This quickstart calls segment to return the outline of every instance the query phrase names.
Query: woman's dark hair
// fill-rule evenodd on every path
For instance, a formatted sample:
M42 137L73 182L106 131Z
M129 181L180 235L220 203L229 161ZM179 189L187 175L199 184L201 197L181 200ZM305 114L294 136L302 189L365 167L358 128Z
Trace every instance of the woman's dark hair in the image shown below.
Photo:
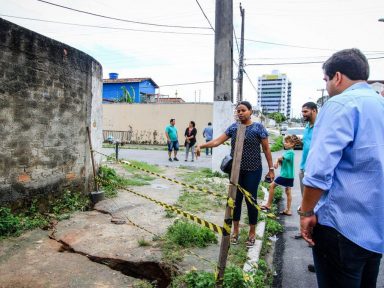
M246 101L241 101L235 106L238 107L239 105L243 105L247 107L249 109L247 110L252 110L252 104L251 106L250 102Z
M369 65L367 59L363 53L359 49L354 48L350 49L345 49L337 52L332 55L323 65L324 73L328 76L330 80L335 76L336 72L340 72L342 74L346 76L351 80L367 80L369 76Z
M190 121L190 125L191 123L194 128L195 126L195 122L194 121Z
M311 109L311 110L315 110L316 112L318 111L317 104L313 102L308 102L302 105L302 109L303 108L305 107Z

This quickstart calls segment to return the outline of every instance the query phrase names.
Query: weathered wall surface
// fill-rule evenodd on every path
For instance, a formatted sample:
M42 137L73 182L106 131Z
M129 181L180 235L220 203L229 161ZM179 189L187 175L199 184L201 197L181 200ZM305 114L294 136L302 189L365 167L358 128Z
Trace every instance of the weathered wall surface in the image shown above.
M8 204L19 206L36 198L47 198L68 188L87 191L89 177L92 172L86 127L91 127L92 140L96 150L100 148L102 137L101 123L102 119L101 93L102 85L102 66L85 53L4 20L0 19L0 187L0 205Z
M212 103L191 103L169 104L128 104L121 103L117 104L103 104L103 130L116 131L124 131L123 137L131 143L140 144L166 144L165 128L169 123L170 118L176 118L176 126L178 130L180 144L184 144L184 133L190 121L195 121L197 132L197 139L198 143L205 142L202 133L208 122L212 122Z

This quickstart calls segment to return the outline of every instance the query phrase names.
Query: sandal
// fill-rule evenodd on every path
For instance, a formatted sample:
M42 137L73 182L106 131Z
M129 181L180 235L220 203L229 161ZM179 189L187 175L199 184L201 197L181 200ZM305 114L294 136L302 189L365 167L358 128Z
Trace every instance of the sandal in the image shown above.
M239 240L239 235L232 235L231 240L231 244L233 245L237 245Z
M264 205L263 205L259 208L263 211L270 212L271 208Z
M284 210L280 212L280 215L291 216L292 216L292 213L289 213L285 210Z
M246 247L248 248L252 248L254 246L255 242L255 238L248 238L248 240L246 242Z

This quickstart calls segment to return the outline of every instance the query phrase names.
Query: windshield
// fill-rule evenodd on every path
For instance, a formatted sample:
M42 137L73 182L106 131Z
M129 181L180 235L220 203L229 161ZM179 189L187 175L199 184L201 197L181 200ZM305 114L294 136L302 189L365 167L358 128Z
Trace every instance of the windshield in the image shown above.
M288 129L287 132L287 134L294 135L302 135L304 131L304 129Z

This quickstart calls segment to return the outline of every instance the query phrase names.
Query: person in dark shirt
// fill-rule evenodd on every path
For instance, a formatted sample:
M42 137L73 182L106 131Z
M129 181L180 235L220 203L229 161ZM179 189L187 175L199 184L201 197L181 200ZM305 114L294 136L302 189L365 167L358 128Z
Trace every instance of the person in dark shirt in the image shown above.
M241 101L236 108L238 118L240 122L246 126L245 137L241 162L240 166L239 185L252 194L253 198L257 200L257 192L262 173L262 166L260 144L263 148L268 163L269 169L268 176L274 180L274 171L272 157L268 140L268 132L261 123L256 123L251 120L252 110L251 104L247 101ZM233 157L236 140L236 135L238 127L238 123L234 123L228 127L224 134L220 135L219 137L201 145L197 145L196 151L198 156L200 153L200 149L205 148L217 147L226 141L231 138L231 156ZM241 213L243 194L238 190L236 194L235 205L233 216L233 221L234 227L231 242L234 245L238 244L239 232L239 224ZM247 243L247 247L252 247L255 242L255 228L258 216L258 210L246 200L250 227Z
M184 136L186 137L185 140L186 153L185 154L185 161L188 161L189 150L191 150L191 162L195 161L194 160L194 151L196 142L196 138L197 130L195 127L195 123L194 121L190 121L188 128L186 128Z

